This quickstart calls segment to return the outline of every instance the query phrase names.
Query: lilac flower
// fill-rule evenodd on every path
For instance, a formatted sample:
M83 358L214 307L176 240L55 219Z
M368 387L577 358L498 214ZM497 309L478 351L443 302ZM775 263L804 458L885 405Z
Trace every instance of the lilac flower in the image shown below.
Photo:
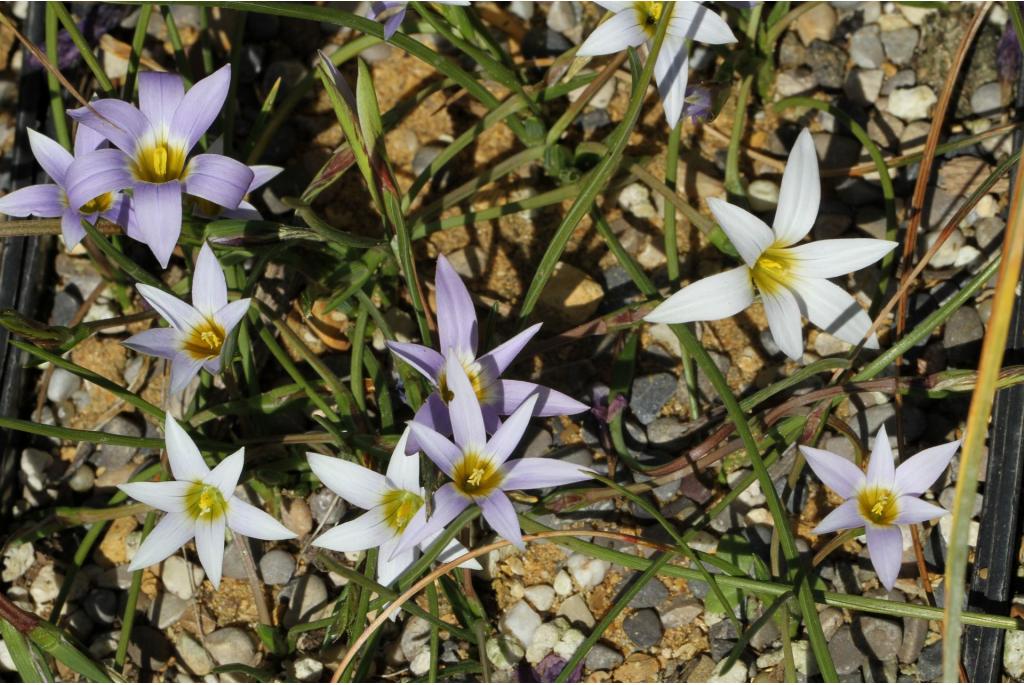
M479 505L485 519L497 533L520 548L524 547L516 513L505 491L549 487L587 480L588 472L578 465L549 458L508 459L521 440L539 396L535 394L527 398L488 441L482 408L470 379L457 358L448 358L445 371L449 390L454 443L433 429L414 421L408 425L427 455L451 480L434 493L434 512L425 525L407 528L394 554L399 554L442 530L454 517L471 504Z
M262 218L257 209L247 199L250 194L270 181L284 171L283 167L268 165L249 165L249 169L253 174L253 178L246 192L245 198L240 202L237 208L226 208L199 197L191 198L194 202L193 210L197 215L210 219L220 218L250 220L261 220ZM223 154L223 138L217 138L208 148L208 153Z
M477 341L477 318L469 293L458 275L443 256L439 256L436 271L438 333L440 340L440 352L414 343L387 342L389 349L424 376L437 388L417 411L414 421L448 436L452 434L448 403L450 396L445 369L448 361L456 359L468 376L481 406L488 433L493 433L499 425L499 416L507 416L517 409L529 395L537 395L536 416L572 415L586 410L587 406L555 390L527 382L500 379L501 374L540 328L541 324L536 324L478 358ZM415 434L409 449L419 449Z
M199 254L193 275L191 306L161 289L139 283L136 287L144 299L170 324L170 328L153 328L135 335L122 343L127 347L142 353L171 360L171 394L180 393L202 368L213 374L220 374L222 361L221 356L226 339L249 309L250 297L228 303L225 276L210 247L204 244Z
M377 21L384 20L384 37L387 41L397 32L405 18L408 1L383 1L377 0L370 3L370 7L366 18ZM469 0L440 0L439 4L448 4L462 6L470 6Z
M61 218L61 227L64 240L69 250L77 245L85 235L81 222L82 218L94 223L100 216L127 228L129 215L129 203L120 192L112 191L100 192L78 205L70 204L66 191L68 171L76 158L80 158L105 145L105 139L95 132L79 126L74 143L74 157L57 142L34 130L28 129L29 143L36 160L53 182L25 187L12 192L0 199L0 213L12 216L24 217L30 215L46 218Z
M420 483L420 461L418 453L406 454L406 448L409 432L407 428L391 455L385 476L349 461L314 453L307 453L307 459L311 469L325 485L349 503L367 510L363 515L333 528L314 540L312 545L341 552L359 551L376 547L381 548L377 563L377 578L381 585L388 586L415 561L418 554L417 548L392 556L402 534L408 526L422 526L426 518L426 511L423 507L425 492ZM467 549L453 539L437 558L443 563L465 554ZM440 533L421 541L418 548L426 548ZM473 559L461 566L478 570L482 567Z
M901 525L919 523L946 515L946 510L919 498L942 474L960 445L958 440L924 450L896 467L884 425L876 436L866 475L849 460L830 452L805 446L799 446L809 466L822 481L846 501L823 519L813 532L818 535L844 529L865 528L870 558L882 584L891 591L899 572L903 551Z
M683 115L690 117L691 123L696 124L701 121L707 120L713 113L713 104L711 91L705 87L697 85L698 86L687 86L683 111Z
M996 59L998 76L1003 83L1011 84L1017 79L1021 63L1021 47L1013 23L1008 21L997 46L997 55Z
M186 93L180 75L145 71L139 77L139 108L117 99L98 99L90 107L70 110L69 116L106 137L118 149L100 150L75 160L68 173L68 194L72 205L112 190L131 189L135 228L165 268L180 235L182 216L182 193L191 195L229 209L237 208L252 184L254 173L242 163L219 154L199 154L189 158L189 154L217 116L227 96L230 80L230 65L225 65L215 73L199 81Z
M119 489L134 499L166 513L136 552L129 567L132 572L160 562L194 538L199 559L214 588L219 588L222 572L225 528L231 529L234 533L263 540L279 540L295 538L295 534L265 512L245 502L234 495L244 462L244 448L232 453L211 470L207 466L195 444L168 412L165 423L165 438L169 465L175 480L159 482L138 482L119 485Z
M581 57L602 55L644 45L650 49L662 11L668 7L672 13L666 35L654 67L654 76L664 107L666 119L670 127L675 127L683 111L688 77L688 41L697 41L709 44L736 43L735 35L722 18L697 2L680 2L668 4L661 2L621 2L599 1L599 5L615 14L596 28L580 47L577 54Z

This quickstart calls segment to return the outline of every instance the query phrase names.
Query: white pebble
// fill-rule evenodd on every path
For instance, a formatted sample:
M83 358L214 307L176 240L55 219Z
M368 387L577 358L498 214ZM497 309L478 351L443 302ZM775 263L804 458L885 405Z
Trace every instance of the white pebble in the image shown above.
M516 638L522 645L529 646L535 633L542 623L541 618L524 600L520 600L509 608L500 621L500 628L502 632Z
M581 588L589 588L594 587L601 583L609 567L609 563L600 559L596 559L579 554L574 554L568 560L566 565L573 578Z
M555 589L548 585L534 585L526 588L523 592L526 598L533 607L539 611L548 611L554 603Z
M565 598L573 592L573 588L572 579L565 570L559 570L553 582L553 588L558 595Z

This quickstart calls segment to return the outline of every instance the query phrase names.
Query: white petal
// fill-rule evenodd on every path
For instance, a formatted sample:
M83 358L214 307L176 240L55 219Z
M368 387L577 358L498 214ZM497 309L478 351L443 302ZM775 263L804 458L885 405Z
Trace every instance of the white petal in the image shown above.
M388 464L386 476L388 481L399 489L406 490L416 493L420 492L420 459L418 451L407 455L406 448L410 431L407 426L394 449Z
M866 530L867 544L870 558L880 581L886 589L891 590L898 576L902 559L902 532L897 526L879 527L868 526Z
M210 472L198 449L195 444L185 431L168 411L165 422L165 443L171 470L175 480L193 482L203 480Z
M455 443L464 450L470 447L480 448L486 443L486 433L479 400L461 362L455 356L447 356L445 370L447 387L454 397L448 402Z
M116 486L130 497L142 503L165 512L184 512L186 507L184 498L191 484L183 481L166 481L162 482L145 482L127 483Z
M685 287L668 298L643 319L648 322L669 324L716 320L729 317L749 307L755 297L749 269L745 265L697 281Z
M946 469L961 444L959 440L923 450L898 466L895 473L896 490L901 494L916 496L928 490Z
M385 520L382 507L377 507L370 510L353 520L337 526L319 536L311 543L315 546L342 552L348 552L359 551L379 546L394 537L394 532L388 525Z
M385 476L354 463L338 458L307 452L307 459L311 469L326 486L347 501L363 509L370 509L378 506L387 488Z
M787 254L795 260L793 266L800 276L812 278L831 278L851 273L877 262L898 245L897 242L865 238L812 241L789 248Z
M765 250L773 244L775 237L771 229L757 217L743 209L718 198L708 198L707 203L715 218L748 267L753 267Z
M225 499L231 498L238 483L243 466L245 449L241 448L227 457L214 467L208 475L204 478L204 482L218 488Z
M142 297L172 326L182 332L188 332L204 323L204 318L198 310L173 295L155 287L144 284L137 284L136 288Z
M895 473L894 457L884 424L882 425L876 435L867 470L867 484L872 485L877 485L888 488L894 487Z
M204 242L196 262L193 275L192 290L192 298L193 306L206 317L212 318L215 313L227 304L227 287L224 273L209 244Z
M821 449L800 445L799 450L804 456L809 466L822 482L845 499L850 499L865 480L864 474L855 464L841 456Z
M871 319L854 298L841 288L828 280L823 279L793 278L791 283L802 312L812 324L840 339L854 345L859 344L871 326ZM877 335L872 334L865 344L868 349L878 349Z
M399 539L397 536L381 544L377 562L377 582L382 585L388 586L402 574L416 559L417 553L415 548L396 554L394 552Z
M858 504L854 498L846 501L826 516L813 531L813 534L818 535L834 532L839 530L858 528L865 525L863 518L859 515Z
M683 39L666 36L654 66L654 77L662 100L667 123L670 128L674 128L678 122L683 110L688 79L688 47Z
M803 354L803 348L802 325L800 307L794 294L787 287L778 287L771 292L762 292L762 301L773 339L782 351L791 359L800 360Z
M209 520L200 519L196 521L195 532L196 547L201 564L215 589L219 588L221 578L224 553L224 537L226 522L224 516ZM237 544L246 544L243 540Z
M290 530L266 512L233 496L228 500L227 519L227 526L237 534L262 540L278 540L291 539L297 537L295 533Z
M805 128L798 137L791 152L784 171L773 228L779 246L787 246L799 242L812 228L816 220L820 204L821 188L816 150L810 132Z
M193 537L195 530L195 521L183 513L169 513L161 519L142 543L129 565L129 571L137 571L164 560L184 545Z
M644 43L647 37L645 33L638 23L636 12L629 9L618 12L596 28L587 38L576 53L580 57L602 55L621 51L629 47L636 47Z
M171 359L171 372L170 395L176 395L184 391L200 371L208 359L196 359L187 353L178 353Z
M719 15L697 2L677 2L672 16L670 20L669 34L677 37L708 44L723 44L736 42L736 37L724 19Z
M947 516L950 512L941 507L916 497L902 496L897 499L897 508L898 512L895 523L900 525L915 524Z

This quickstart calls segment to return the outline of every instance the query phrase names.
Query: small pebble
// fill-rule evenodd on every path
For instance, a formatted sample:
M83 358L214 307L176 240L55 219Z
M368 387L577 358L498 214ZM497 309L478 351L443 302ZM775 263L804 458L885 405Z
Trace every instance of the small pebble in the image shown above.
M554 588L548 585L535 585L524 588L524 595L528 602L538 611L547 611L552 607L555 596L555 592Z
M621 664L624 660L623 655L618 651L599 642L592 647L585 660L585 666L588 671L603 671L610 670Z
M202 567L187 561L180 556L175 555L167 558L161 565L161 580L165 589L172 594L184 600L190 599L194 593L194 588L198 589L205 577L205 572ZM188 577L191 571L192 579Z
M117 617L117 609L118 601L117 597L113 591L105 589L97 589L91 591L83 600L82 605L89 617L103 624L112 624Z
M275 549L268 552L260 559L259 566L261 575L265 583L272 585L284 585L290 581L294 572L296 565L294 557L283 549Z
M237 627L225 627L217 630L208 635L205 640L207 648L218 665L233 663L253 664L256 646L253 640L247 632Z
M566 561L566 568L580 587L585 589L594 587L602 582L609 567L609 562L579 554L574 554Z
M632 642L640 649L644 649L657 643L661 638L663 630L658 614L652 609L641 609L628 617L623 623L623 629Z
M324 669L323 664L315 659L308 657L303 657L293 661L289 669L289 675L297 681L302 682L315 682L319 681ZM429 665L429 653L428 655L428 667Z
M541 618L529 605L526 601L520 600L509 608L499 622L500 630L505 634L516 638L522 645L529 647L533 639L533 635L542 624Z
M60 404L69 398L71 394L81 387L82 382L80 377L62 368L57 367L53 370L47 390L47 399L54 404Z

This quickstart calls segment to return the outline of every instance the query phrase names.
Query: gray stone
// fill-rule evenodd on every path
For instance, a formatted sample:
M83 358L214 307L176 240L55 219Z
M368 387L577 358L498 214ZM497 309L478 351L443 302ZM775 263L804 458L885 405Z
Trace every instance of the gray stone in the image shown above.
M888 403L869 407L851 417L851 425L860 431L864 439L873 439L881 426L885 425L889 435L894 436L896 431L895 422L895 409L892 404ZM925 418L921 411L912 405L906 405L903 410L904 432L908 441L912 441L923 433L925 426Z
M318 523L325 526L337 524L344 516L347 510L346 503L328 488L321 488L307 497L307 503L313 518Z
M974 90L970 99L971 109L974 114L980 116L991 116L996 114L1003 109L1003 103L1002 86L997 82L993 82L982 85Z
M653 446L665 449L673 449L679 446L684 442L687 431L686 426L677 418L673 416L655 418L647 427L646 434L649 443Z
M633 643L642 649L649 647L657 643L662 638L663 630L658 613L649 607L635 612L623 621L623 630Z
M93 469L88 464L84 464L74 471L68 481L69 487L74 491L80 493L88 492L92 489L95 479L95 475Z
M244 562L238 548L240 542L237 538L225 547L225 552L222 570L222 576L235 579L247 579L248 575Z
M231 663L253 664L256 654L256 645L248 633L237 627L225 627L217 630L208 635L205 640L206 646L217 665L223 665Z
M182 617L189 606L189 602L169 592L160 592L150 603L145 613L149 622L162 630L174 624Z
M675 628L689 624L704 612L703 605L698 599L691 597L684 597L676 595L658 607L662 626L667 629Z
M182 632L176 638L175 647L182 663L191 674L202 677L209 674L213 669L215 665L212 657L199 641L187 632Z
M90 456L89 460L97 466L109 469L119 468L127 464L136 452L136 448L132 447L104 444ZM121 414L113 418L102 427L102 432L135 438L142 437L143 433L139 425L125 415Z
M327 589L323 580L315 574L306 574L293 579L282 592L282 596L287 596L290 605L284 615L283 622L286 627L291 627L300 623L305 623L314 620L319 610L328 600Z
M844 625L839 629L828 643L828 648L837 673L842 676L849 675L859 670L865 659L864 655L855 643L850 626Z
M979 220L974 226L975 232L975 241L978 245L983 250L999 243L1002 239L1005 226L1005 221L1000 217L987 217Z
M260 560L259 564L260 572L264 582L271 585L283 585L290 581L296 566L294 557L283 549L275 549L266 553Z
M880 69L858 69L850 72L844 85L844 92L853 103L864 106L873 104L877 99L880 93L885 73Z
M50 453L34 448L26 448L21 452L20 465L21 471L29 488L33 490L43 490L47 482L47 471L53 463L53 457Z
M941 640L924 648L921 653L917 661L918 676L921 682L933 682L941 676L942 672L942 642ZM1006 636L1019 634L1008 632ZM1021 677L1024 673L1023 672L1014 677Z
M733 623L727 620L722 620L710 626L708 633L711 657L716 661L721 661L724 657L730 653L735 646L739 636Z
M532 426L527 429L523 439L513 454L514 457L525 457L529 458L542 457L547 455L553 443L553 437L550 431L540 427Z
M804 64L806 60L806 50L794 34L787 32L784 36L779 45L778 56L779 67L783 69L790 69Z
M965 362L976 361L984 334L984 325L976 308L964 306L955 311L947 322L943 334L943 345L946 349L948 358L955 362Z
M107 624L111 624L117 616L117 597L113 591L105 589L97 589L90 592L81 602L82 606L89 617L101 623Z
M819 85L826 88L837 89L841 88L845 79L847 55L845 50L822 40L813 40L807 52L807 63L815 74Z
M81 387L82 382L80 377L62 368L57 367L53 370L47 390L47 399L54 404L60 404L66 400L77 390Z
M596 643L588 653L584 663L585 667L588 671L604 671L613 669L622 663L624 659L620 652L612 648L601 643Z
M580 24L581 16L581 9L578 2L560 2L551 4L548 8L546 20L546 24L549 28L562 34L566 35Z
M163 668L172 655L171 645L163 633L148 626L135 626L132 631L131 638L128 647L128 654L132 662L139 666L143 671L157 671Z
M809 93L815 89L818 83L813 71L802 67L778 72L775 83L775 95L778 99Z
M68 616L66 625L73 635L81 640L86 641L95 633L95 623L85 610L79 609L74 611Z
M558 616L563 616L572 623L582 625L589 629L595 625L595 620L584 598L581 594L574 594L563 601L558 610Z
M161 580L164 587L167 591L184 600L190 599L201 584L205 576L205 570L200 566L192 563L177 555L172 555L161 564Z
M668 590L662 582L656 578L651 578L634 596L627 605L632 609L652 608L657 606L667 599L668 595ZM630 581L634 581L641 575L637 573L625 580L619 586L620 591L624 590L629 587Z
M443 148L435 145L425 145L418 150L413 160L412 167L413 172L417 177L424 172L434 160L443 152Z
M909 64L915 52L919 36L917 29L912 27L907 27L881 33L881 39L886 55L890 61L898 66L903 66Z
M903 640L903 629L900 623L892 619L863 615L858 617L854 624L855 628L866 643L871 654L877 661L888 661L896 658Z
M851 37L849 47L849 57L858 66L865 69L875 69L881 66L885 59L884 48L879 36L879 28L875 25L868 25L857 30Z
M430 637L430 623L425 619L413 616L406 620L401 633L399 644L405 659L410 661L418 654L425 649Z
M903 618L903 639L897 656L900 663L907 664L914 663L920 657L928 632L928 621L921 619Z

